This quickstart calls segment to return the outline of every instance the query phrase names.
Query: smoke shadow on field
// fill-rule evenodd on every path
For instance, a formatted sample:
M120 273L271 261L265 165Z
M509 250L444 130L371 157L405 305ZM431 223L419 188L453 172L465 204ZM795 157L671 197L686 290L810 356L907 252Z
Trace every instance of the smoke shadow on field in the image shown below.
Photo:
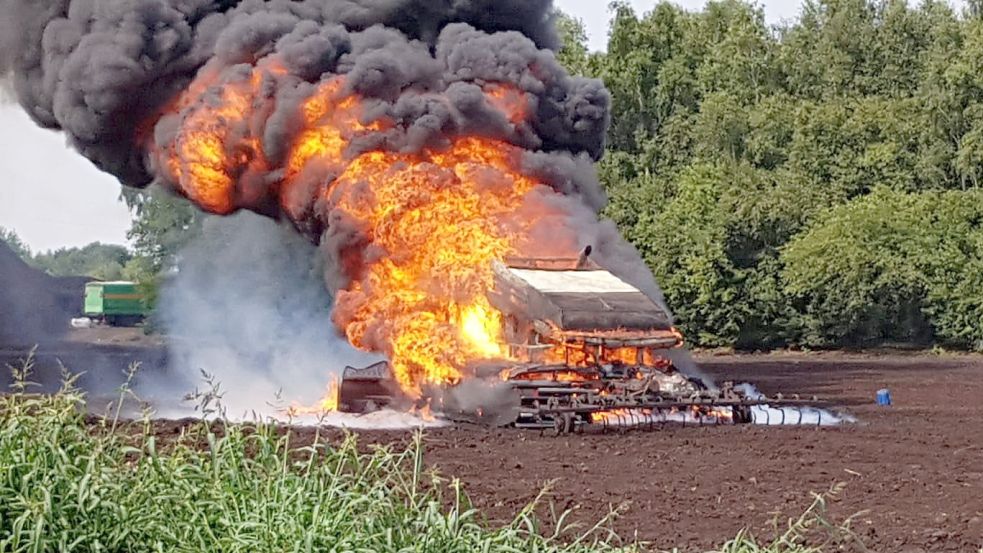
M137 384L137 393L152 404L160 417L194 416L196 404L180 399L202 385L204 372L225 391L220 401L229 417L276 415L281 408L291 405L315 405L323 396L332 378L339 376L346 365L363 366L379 360L377 356L354 349L337 331L331 321L332 298L326 291L322 278L323 270L317 249L294 230L257 215L245 212L229 217L212 217L204 220L202 236L179 253L176 268L162 287L158 309L159 323L168 335L168 369L162 373L144 374Z

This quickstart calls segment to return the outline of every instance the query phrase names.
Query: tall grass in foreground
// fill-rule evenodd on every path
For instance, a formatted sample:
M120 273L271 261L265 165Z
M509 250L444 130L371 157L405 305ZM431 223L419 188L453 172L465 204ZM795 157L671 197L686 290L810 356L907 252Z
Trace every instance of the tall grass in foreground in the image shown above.
M28 395L22 385L0 399L0 552L94 551L119 552L465 552L538 552L637 551L645 546L624 542L606 528L607 519L583 531L565 524L566 515L559 516L545 533L529 506L503 527L485 524L470 505L457 480L444 481L424 469L420 436L404 452L382 449L360 454L354 436L332 446L317 437L312 445L294 446L291 434L272 425L198 424L164 445L153 434L149 420L122 423L113 417L87 421L82 394L72 389L70 383L59 395ZM742 536L722 549L727 553L802 553L815 550L798 547L794 538L765 548Z

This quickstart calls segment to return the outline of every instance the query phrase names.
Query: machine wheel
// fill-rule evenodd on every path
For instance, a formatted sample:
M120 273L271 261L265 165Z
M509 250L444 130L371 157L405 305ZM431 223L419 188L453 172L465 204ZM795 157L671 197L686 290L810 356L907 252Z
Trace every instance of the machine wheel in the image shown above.
M563 414L556 416L554 420L554 425L556 436L572 433L575 427L574 413L563 413Z

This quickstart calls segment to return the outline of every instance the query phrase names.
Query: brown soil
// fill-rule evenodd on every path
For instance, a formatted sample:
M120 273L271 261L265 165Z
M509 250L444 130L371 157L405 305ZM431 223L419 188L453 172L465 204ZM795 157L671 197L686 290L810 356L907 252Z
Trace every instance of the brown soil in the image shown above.
M547 481L554 481L549 498L559 510L574 509L578 521L597 521L612 507L627 503L627 510L613 525L624 536L635 536L657 547L699 551L718 546L747 526L764 539L774 534L772 520L798 516L812 501L812 492L822 492L839 483L846 485L829 506L829 517L835 521L860 513L851 526L870 550L890 552L953 551L976 553L983 543L983 357L886 356L826 355L737 356L703 358L702 365L717 378L753 381L765 392L816 394L848 409L862 422L838 428L693 427L556 437L530 432L462 427L428 431L426 460L443 474L461 477L475 505L494 521L510 517L534 498ZM403 441L406 435L366 431L361 440L371 443ZM888 386L896 404L887 408L875 406L875 391Z

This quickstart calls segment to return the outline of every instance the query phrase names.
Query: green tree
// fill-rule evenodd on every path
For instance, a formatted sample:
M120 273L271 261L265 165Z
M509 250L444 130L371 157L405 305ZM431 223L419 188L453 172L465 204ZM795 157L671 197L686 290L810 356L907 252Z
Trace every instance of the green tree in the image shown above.
M612 126L609 132L609 141L614 149L639 153L645 138L657 134L678 109L696 109L697 94L693 60L683 42L694 17L675 5L665 2L658 4L648 16L639 20L628 3L614 3L614 14L607 53L600 63L599 72L612 94Z
M30 262L32 258L32 254L29 247L22 241L15 231L0 226L0 241L5 243L22 259L28 262Z
M842 345L892 340L937 341L962 347L975 347L980 298L971 217L961 215L964 233L940 232L942 212L931 210L931 201L977 201L983 162L983 21L972 13L960 18L943 1L927 0L914 7L901 0L808 0L797 20L768 29L759 8L739 0L710 1L701 12L687 12L665 1L640 18L625 1L613 3L614 20L606 53L591 57L591 71L605 80L611 93L613 117L607 154L598 169L610 201L605 211L637 247L656 274L680 322L697 344L751 347L787 344ZM961 251L963 256L938 257L938 251ZM931 235L937 243L934 249L920 246Z
M975 189L966 191L948 191L928 195L925 201L931 205L931 213L923 221L922 251L918 252L920 263L928 278L928 288L923 310L931 322L938 341L948 346L983 351L983 190Z
M741 104L750 104L776 91L780 85L781 75L775 59L775 40L764 22L764 15L762 10L747 3L734 0L720 0L708 3L704 11L698 19L698 29L696 35L705 46L706 50L696 72L702 94L725 93L734 101Z
M121 271L122 277L126 280L140 283L152 280L156 275L157 272L151 259L141 256L135 256L128 260Z
M80 248L63 248L38 254L33 257L32 264L54 276L87 276L103 280L117 280L122 278L123 267L130 261L132 255L125 247L116 245L106 245L96 242Z
M875 343L887 340L925 340L930 328L920 309L929 283L912 256L919 254L917 246L928 206L919 196L895 192L882 188L877 193L834 209L820 219L805 233L797 237L784 249L783 260L785 265L784 276L788 293L795 301L802 314L800 340L807 345L820 346Z
M150 260L155 271L163 269L172 261L173 257L182 247L199 234L203 215L189 202L157 187L142 190L124 189L123 198L134 214L133 222L127 236L131 239L137 256Z
M678 321L691 339L702 345L716 346L733 344L739 335L741 327L748 314L745 304L739 301L740 275L726 255L726 218L721 209L720 186L725 177L721 169L711 166L698 166L687 171L679 180L679 190L670 203L657 214L642 212L634 236L640 245L642 254L663 287L668 302L674 309Z
M573 75L589 75L591 71L591 58L587 44L587 34L582 21L559 11L555 13L556 27L562 43L561 49L557 53L557 60Z
M927 343L932 337L946 344L979 349L983 343L983 281L978 270L983 266L983 191L936 191L912 194L879 188L875 193L829 211L806 232L792 241L783 252L784 276L789 295L797 300L802 313L802 342L813 345L834 345L874 343L886 340Z

